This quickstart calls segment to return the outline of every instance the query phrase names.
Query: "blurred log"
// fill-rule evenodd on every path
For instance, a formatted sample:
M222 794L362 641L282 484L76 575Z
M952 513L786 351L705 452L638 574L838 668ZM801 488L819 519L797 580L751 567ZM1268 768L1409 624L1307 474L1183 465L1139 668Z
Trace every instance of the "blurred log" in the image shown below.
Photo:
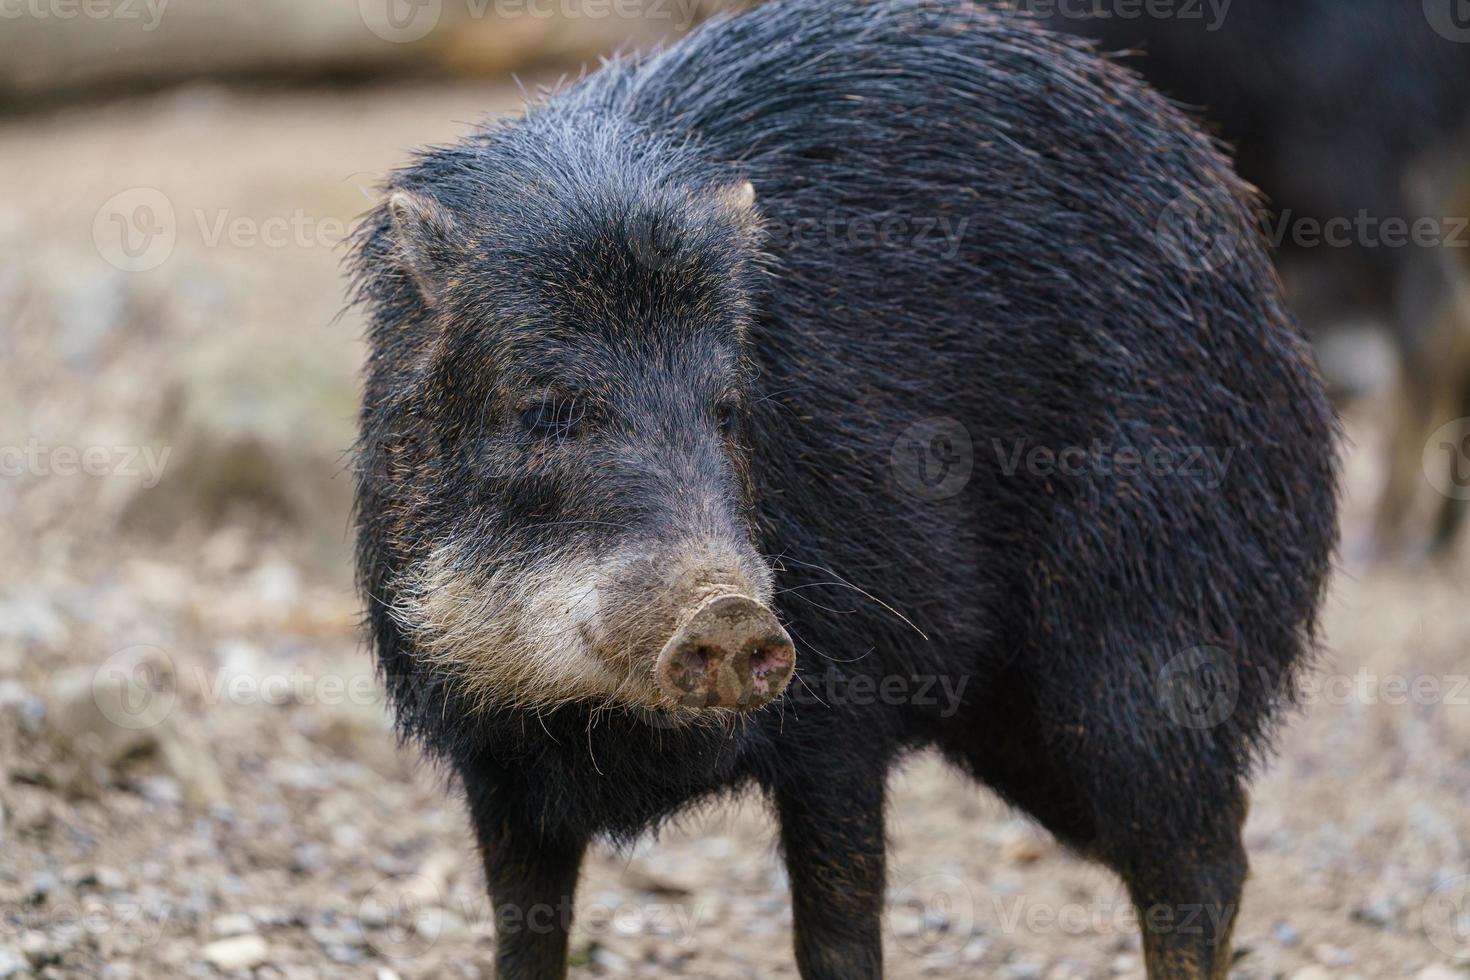
M198 77L300 77L384 73L430 67L462 74L499 74L536 65L587 63L622 47L644 48L679 35L721 5L721 0L292 0L6 0L0 4L0 100L23 105L34 99L103 94L120 87L150 87Z

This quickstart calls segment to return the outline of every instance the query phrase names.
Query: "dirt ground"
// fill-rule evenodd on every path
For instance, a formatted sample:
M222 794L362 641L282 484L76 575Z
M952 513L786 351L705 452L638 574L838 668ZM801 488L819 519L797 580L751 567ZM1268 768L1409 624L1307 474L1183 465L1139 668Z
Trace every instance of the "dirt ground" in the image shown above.
M367 656L355 638L357 604L348 579L345 450L351 439L360 322L341 310L340 238L383 174L413 146L452 138L476 117L519 105L514 87L393 87L284 93L192 88L135 101L0 123L0 448L0 487L0 607L0 977L489 977L493 929L460 805L438 775L393 742ZM1470 564L1407 569L1359 564L1360 523L1380 480L1378 415L1370 404L1350 419L1348 543L1326 615L1330 652L1274 766L1259 778L1247 834L1254 870L1238 932L1237 978L1470 977ZM889 974L894 977L1088 978L1141 975L1137 933L1118 885L930 758L915 758L893 783ZM628 854L597 851L583 880L573 976L793 977L787 888L760 804L697 813Z

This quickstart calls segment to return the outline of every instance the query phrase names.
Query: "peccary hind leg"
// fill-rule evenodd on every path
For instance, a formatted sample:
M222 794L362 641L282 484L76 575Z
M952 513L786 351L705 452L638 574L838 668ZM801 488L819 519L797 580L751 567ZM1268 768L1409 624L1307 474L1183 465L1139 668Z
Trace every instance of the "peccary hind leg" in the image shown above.
M1162 855L1154 866L1125 874L1132 902L1137 907L1149 980L1226 980L1231 960L1231 937L1246 867L1244 853L1237 846L1237 854L1224 856L1217 862L1204 861L1192 854L1177 860Z
M1207 735L1178 727L1160 729L1154 742L1139 742L1136 733L1076 718L1044 683L1029 687L1015 678L1004 695L977 713L985 722L965 727L948 747L949 754L1017 806L1031 814L1065 844L1113 869L1122 879L1137 913L1149 980L1225 980L1231 959L1230 942L1248 864L1240 835L1247 807L1245 788Z

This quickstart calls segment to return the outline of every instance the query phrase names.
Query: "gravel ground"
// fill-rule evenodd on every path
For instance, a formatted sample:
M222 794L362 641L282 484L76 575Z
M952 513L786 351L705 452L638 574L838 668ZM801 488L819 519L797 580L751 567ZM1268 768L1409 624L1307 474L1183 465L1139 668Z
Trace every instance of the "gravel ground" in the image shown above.
M493 933L461 808L439 775L393 743L368 659L355 640L357 608L346 573L346 488L341 451L350 442L359 324L340 310L337 242L378 178L413 145L452 138L468 120L518 104L514 88L401 88L257 95L202 87L130 103L0 124L0 317L0 446L25 449L25 473L0 477L0 591L0 977L489 977ZM1346 554L1326 617L1331 650L1275 765L1258 780L1247 837L1255 865L1239 929L1238 978L1467 978L1470 967L1470 566L1396 568L1355 564L1360 523L1379 481L1377 414L1369 404L1352 419ZM930 758L915 758L894 782L889 971L893 977L1085 978L1141 975L1137 934L1117 884ZM762 807L754 801L695 814L630 854L596 852L582 887L573 976L792 977L788 893Z

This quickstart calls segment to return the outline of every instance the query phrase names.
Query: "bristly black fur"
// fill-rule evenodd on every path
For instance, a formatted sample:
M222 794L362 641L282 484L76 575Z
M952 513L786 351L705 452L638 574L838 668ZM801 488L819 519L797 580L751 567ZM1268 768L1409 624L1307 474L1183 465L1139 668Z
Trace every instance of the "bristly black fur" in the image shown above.
M1252 217L1255 203L1208 138L1132 74L1073 42L976 8L927 0L778 0L748 15L712 24L655 57L615 61L515 120L490 124L455 146L423 152L391 184L436 200L458 228L437 314L404 270L387 208L370 213L354 243L355 291L372 318L359 469L359 570L372 636L403 729L462 775L487 850L528 839L576 849L592 834L627 840L691 803L756 782L775 800L793 868L827 859L809 823L822 822L853 855L880 848L873 865L881 892L881 777L904 750L933 745L1072 844L1121 870L1138 898L1189 891L1156 867L1202 863L1226 895L1243 870L1234 839L1243 807L1240 787L1310 651L1335 537L1335 427L1307 348L1287 312ZM501 375L572 372L618 412L634 401L679 431L703 432L696 406L646 389L665 370L678 388L719 363L741 379L737 480L702 455L682 472L717 489L777 571L779 612L798 644L798 676L787 696L730 729L657 727L636 714L571 704L534 715L502 705L476 712L447 679L426 668L391 613L398 578L431 541L577 518L638 527L646 481L601 470L524 483L465 461ZM916 423L952 418L971 438L973 472L957 494L930 500L895 471L895 448ZM1180 725L1160 692L1170 664L1200 648L1224 651L1237 686L1233 709L1215 725ZM1025 465L1036 448L1230 452L1223 481L1109 465L1068 476ZM803 901L817 885L793 870L804 975L863 976L876 970L876 954ZM964 678L958 708L821 694L832 669L849 678ZM1209 201L1231 245L1212 269L1181 255L1167 215L1188 194ZM753 240L709 203L719 188L751 180L764 232ZM842 230L888 217L906 230L900 243ZM586 332L628 355L589 365L581 354ZM964 230L952 245L923 230L934 220ZM516 888L489 856L492 891ZM856 894L874 882L847 866ZM838 231L793 237L814 221Z

